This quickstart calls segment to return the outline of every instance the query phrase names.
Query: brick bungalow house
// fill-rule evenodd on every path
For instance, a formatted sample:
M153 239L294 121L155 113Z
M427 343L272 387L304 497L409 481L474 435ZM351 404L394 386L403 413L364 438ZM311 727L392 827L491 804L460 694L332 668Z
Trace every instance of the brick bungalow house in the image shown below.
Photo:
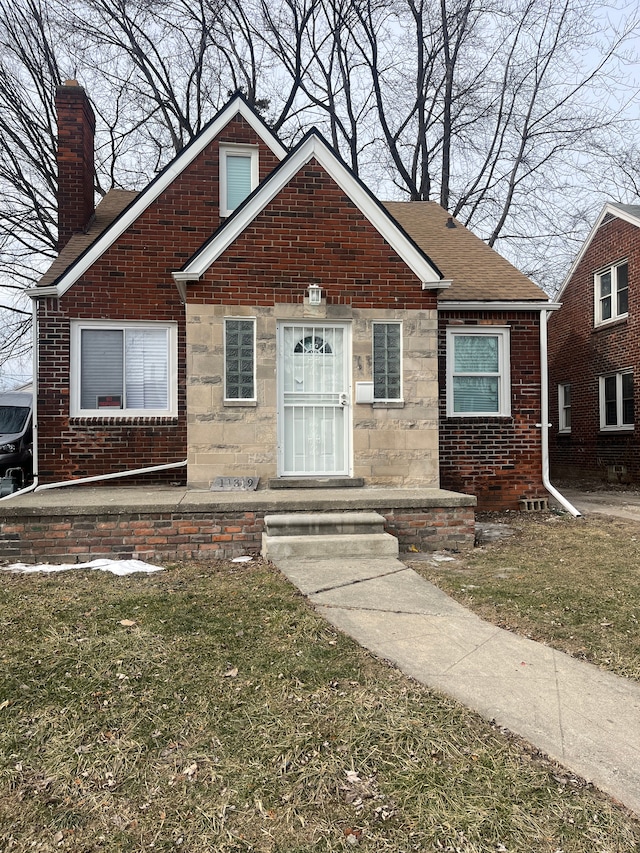
M553 426L550 433L550 465L554 476L628 483L640 481L640 444L635 429L635 387L640 370L640 309L638 272L640 268L640 205L609 203L604 206L573 264L558 297L562 306L549 322L550 415Z
M540 289L434 202L379 203L314 129L288 152L242 97L236 95L141 193L112 189L94 210L93 112L83 89L71 80L57 90L60 255L32 292L37 320L38 479L40 484L135 472L128 483L179 484L206 491L213 485L258 485L259 491L287 486L444 489L476 496L481 509L502 509L545 498L541 428L545 397L540 348L550 302Z

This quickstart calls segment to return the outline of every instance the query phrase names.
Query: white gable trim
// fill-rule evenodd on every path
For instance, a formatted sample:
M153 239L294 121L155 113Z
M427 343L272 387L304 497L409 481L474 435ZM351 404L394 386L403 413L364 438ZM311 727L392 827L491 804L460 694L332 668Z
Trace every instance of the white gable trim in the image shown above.
M590 245L593 239L603 222L606 216L610 214L617 218L635 226L640 228L640 219L620 208L616 204L606 203L602 209L599 216L584 242L578 254L574 260L569 270L557 295L558 300L562 296L576 269Z
M286 162L261 185L256 192L201 250L196 253L183 269L173 272L176 282L199 280L215 261L240 235L253 220L277 195L287 184L311 159L315 158L340 188L353 202L420 280L423 288L446 288L451 283L443 280L425 256L394 222L388 213L377 203L360 182L336 156L319 134L311 132L290 155Z
M105 231L64 273L55 284L57 296L62 296L140 216L151 205L230 122L238 113L248 122L256 133L281 161L288 152L275 136L255 113L242 97L236 96L229 103L137 197L132 203ZM47 294L35 287L29 291L29 295L36 297Z

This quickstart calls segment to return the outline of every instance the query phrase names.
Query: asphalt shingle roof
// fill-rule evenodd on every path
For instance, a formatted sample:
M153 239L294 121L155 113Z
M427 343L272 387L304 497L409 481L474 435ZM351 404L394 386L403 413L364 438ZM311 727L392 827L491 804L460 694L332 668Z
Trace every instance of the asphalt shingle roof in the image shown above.
M530 301L549 301L544 291L441 207L436 202L386 202L385 207L410 236L441 270L446 279L452 279L452 285L441 293L441 300L480 301ZM447 227L450 219L456 227Z
M385 208L418 246L437 266L447 280L452 280L452 285L441 292L441 299L467 301L547 301L547 295L535 284L505 259L488 246L435 202L386 202ZM136 197L139 193L118 189L111 189L97 206L94 218L86 232L74 235L38 283L42 287L52 284L85 252ZM447 226L452 220L456 228ZM639 213L640 206L635 206Z

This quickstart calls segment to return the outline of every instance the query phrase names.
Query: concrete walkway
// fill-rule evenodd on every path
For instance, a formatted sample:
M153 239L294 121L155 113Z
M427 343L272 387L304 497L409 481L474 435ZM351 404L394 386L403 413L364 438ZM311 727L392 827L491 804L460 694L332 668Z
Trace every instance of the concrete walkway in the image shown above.
M277 559L277 566L329 622L381 658L387 660L423 684L439 690L524 738L574 773L587 779L640 816L640 685L496 627L480 619L393 557L346 559Z

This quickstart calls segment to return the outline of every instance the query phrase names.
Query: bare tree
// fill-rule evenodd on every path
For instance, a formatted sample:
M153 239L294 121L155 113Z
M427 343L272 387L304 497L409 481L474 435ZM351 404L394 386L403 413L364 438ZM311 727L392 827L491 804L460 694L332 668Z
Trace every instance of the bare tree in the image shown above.
M380 195L421 200L435 200L549 288L586 229L586 205L600 205L607 191L623 189L628 202L637 194L637 170L631 168L638 116L627 108L620 65L633 59L631 37L638 22L617 13L614 26L597 0L369 0L70 0L0 0L0 279L9 309L17 305L13 296L34 282L54 252L56 241L54 88L67 77L77 77L89 92L98 118L96 191L102 193L111 186L140 187L199 131L232 92L241 89L286 142L292 143L313 124L319 126L352 169ZM8 333L0 344L0 362L19 340ZM599 187L593 187L592 174L600 175Z

